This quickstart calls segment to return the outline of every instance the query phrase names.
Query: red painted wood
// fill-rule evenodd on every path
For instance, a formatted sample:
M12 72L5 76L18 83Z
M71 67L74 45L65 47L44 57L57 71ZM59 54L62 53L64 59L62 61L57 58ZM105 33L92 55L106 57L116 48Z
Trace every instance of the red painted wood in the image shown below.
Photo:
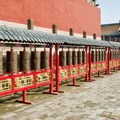
M57 24L59 30L68 31L70 27L75 29L75 33L83 33L83 31L87 31L88 36L89 35L93 35L93 33L96 33L99 37L101 36L100 19L100 9L93 5L87 2L85 1L87 0L5 0L1 0L0 3L0 20L13 22L18 23L26 24L27 23L27 19L31 18L34 19L35 23L35 26L43 27L47 28L51 28L52 24Z

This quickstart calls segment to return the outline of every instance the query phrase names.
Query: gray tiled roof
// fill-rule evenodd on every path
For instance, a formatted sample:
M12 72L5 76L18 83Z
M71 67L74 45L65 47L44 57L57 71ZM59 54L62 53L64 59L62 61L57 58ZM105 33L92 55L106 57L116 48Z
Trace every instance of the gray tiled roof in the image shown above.
M72 36L63 35L50 33L40 31L30 30L24 28L20 28L10 27L3 25L1 25L0 28L0 41L14 42L29 43L42 43L51 44L49 43L56 44L60 44L77 45L85 45L102 46L110 46L110 47L113 45L106 41L104 41L91 39L78 37Z
M120 43L118 42L114 42L110 41L109 43L114 47L120 47Z

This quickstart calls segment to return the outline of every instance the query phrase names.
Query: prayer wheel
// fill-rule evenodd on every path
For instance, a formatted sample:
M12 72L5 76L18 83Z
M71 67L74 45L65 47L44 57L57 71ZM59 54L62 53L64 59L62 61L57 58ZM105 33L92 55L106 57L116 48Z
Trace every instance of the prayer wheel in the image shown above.
M115 59L115 51L113 49L113 59Z
M99 51L96 51L96 62L99 62Z
M117 51L115 49L115 60L117 56Z
M112 61L114 58L114 51L112 49Z
M67 63L66 56L66 51L61 51L59 52L60 56L60 66L66 66L66 61Z
M0 74L4 73L3 72L3 53L4 52L0 51Z
M41 51L41 68L44 69L48 69L50 65L48 64L50 64L49 59L50 61L50 56L49 51Z
M116 59L118 59L118 51L116 51Z
M120 51L118 51L118 56L120 59Z
M116 49L114 52L114 59L116 59Z
M17 72L18 68L17 70L17 52L15 51L7 51L7 62L6 60L7 64L6 63L7 67L6 72L9 73Z
M102 61L102 51L99 51L99 61Z
M115 52L115 59L117 59L117 49Z
M82 64L82 51L78 51L78 64Z
M67 51L67 65L72 65L72 51Z
M79 64L78 63L78 51L73 51L72 54L72 59L73 65Z
M110 51L110 58L112 61L113 57L113 51Z
M96 62L96 52L94 51L92 51L92 62Z
M31 69L34 70L40 70L40 51L32 51L31 54Z
M20 71L29 71L30 69L30 53L27 51L20 51Z
M86 63L86 51L82 51L82 63Z
M106 51L104 51L104 60L106 60Z
M104 61L104 51L102 49L102 61Z
M117 51L117 59L119 59L119 51Z
M116 49L114 52L114 59L116 59Z

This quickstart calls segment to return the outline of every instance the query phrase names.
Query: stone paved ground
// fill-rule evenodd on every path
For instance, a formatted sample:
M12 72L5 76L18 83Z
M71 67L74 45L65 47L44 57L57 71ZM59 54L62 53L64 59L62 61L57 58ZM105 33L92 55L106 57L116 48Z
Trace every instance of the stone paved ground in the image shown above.
M14 103L15 99L9 100L3 103L0 103L0 120L120 120L120 71L111 75L107 76L107 75L102 78L96 78L96 81L92 82L85 83L80 87L74 87L62 86L62 89L64 89L67 91L64 93L60 93L58 96L50 95L38 94L36 91L36 94L28 95L28 100L32 100L36 103L35 104L29 105L27 105L19 103Z

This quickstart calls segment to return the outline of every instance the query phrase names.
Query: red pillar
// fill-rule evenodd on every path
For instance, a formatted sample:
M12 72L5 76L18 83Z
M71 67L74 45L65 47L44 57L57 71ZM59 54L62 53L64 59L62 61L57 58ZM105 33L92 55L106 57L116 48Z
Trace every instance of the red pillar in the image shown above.
M90 81L96 81L92 79L92 57L91 50L91 46L89 46L89 63L88 61L89 65L89 77L88 81L92 82Z
M88 81L88 77L89 65L89 46L86 46L86 71L87 73L85 77L85 81Z
M54 82L54 65L53 60L54 62L53 57L53 45L51 45L50 48L50 64L51 76L51 80L50 78L51 84L50 85L49 92L43 92L49 94L58 95L58 94L53 92Z
M26 99L27 91L25 90L23 90L23 100L16 100L16 102L19 102L27 104L34 104L31 102L26 101Z
M110 47L108 47L107 50L107 66L106 75L111 75L110 70Z
M55 46L56 60L56 90L53 91L58 92L64 93L64 91L60 91L60 75L59 62L59 45L57 43Z

